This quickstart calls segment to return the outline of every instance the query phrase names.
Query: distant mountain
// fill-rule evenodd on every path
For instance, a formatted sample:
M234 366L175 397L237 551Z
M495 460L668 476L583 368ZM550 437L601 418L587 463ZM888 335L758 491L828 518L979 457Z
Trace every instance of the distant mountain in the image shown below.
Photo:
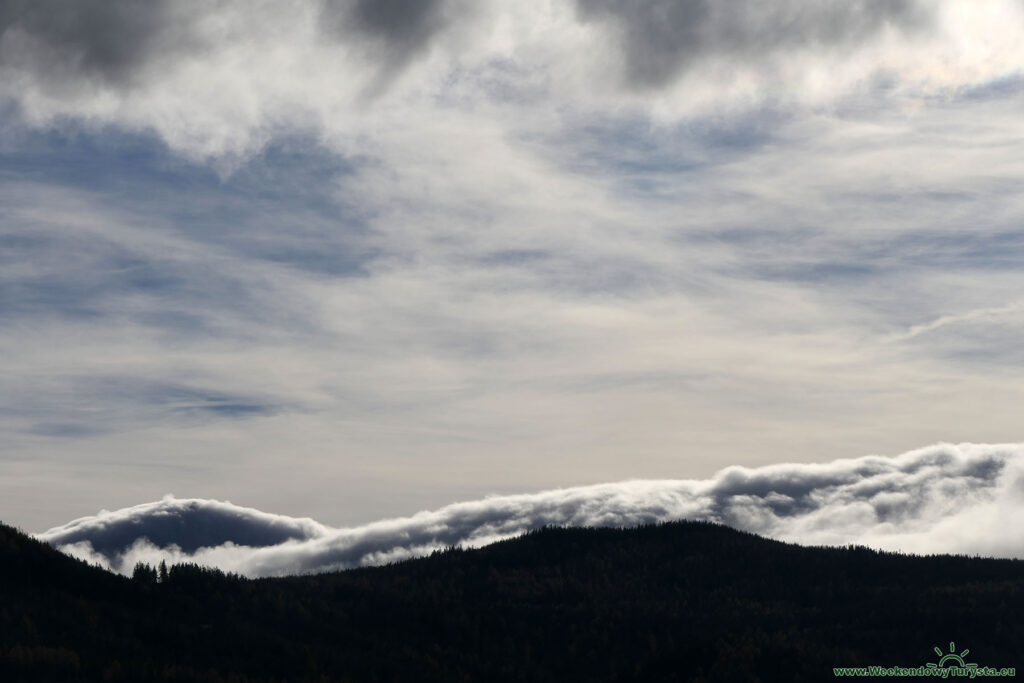
M991 667L1014 667L1024 660L1024 562L955 556L909 557L858 548L809 548L781 543L709 523L681 522L623 530L547 528L476 550L451 550L393 565L310 576L249 580L186 564L162 570L141 565L130 580L64 555L14 529L0 525L0 681L464 681L832 681L834 668L879 665L924 666L950 651L969 649L968 661Z

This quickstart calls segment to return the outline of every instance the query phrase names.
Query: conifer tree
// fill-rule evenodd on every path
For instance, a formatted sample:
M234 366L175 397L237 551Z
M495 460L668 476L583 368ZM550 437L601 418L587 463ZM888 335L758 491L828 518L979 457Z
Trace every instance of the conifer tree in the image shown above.
M157 570L150 565L140 561L135 565L132 576L133 580L143 583L148 584L156 583L157 579Z

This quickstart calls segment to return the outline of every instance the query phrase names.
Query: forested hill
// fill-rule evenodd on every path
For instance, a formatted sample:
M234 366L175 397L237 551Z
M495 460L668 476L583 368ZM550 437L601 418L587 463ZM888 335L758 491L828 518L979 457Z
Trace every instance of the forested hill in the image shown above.
M919 666L938 659L933 647L971 649L969 660L984 666L1024 666L1024 562L947 556L921 557L879 553L861 548L827 549L788 545L711 524L682 522L634 529L547 529L478 550L453 550L394 565L313 576L248 580L190 566L172 567L164 578L141 570L135 579L118 577L65 556L11 528L0 525L0 681L595 681L832 681L834 666Z

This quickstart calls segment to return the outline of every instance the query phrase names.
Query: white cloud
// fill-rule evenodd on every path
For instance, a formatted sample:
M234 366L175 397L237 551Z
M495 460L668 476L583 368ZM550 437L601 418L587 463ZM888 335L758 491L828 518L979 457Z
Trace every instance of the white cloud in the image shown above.
M811 31L791 33L801 2L734 3L754 11L697 22L697 52L660 38L642 60L667 69L630 83L631 27L649 25L652 3L630 3L642 15L593 17L567 2L425 3L408 28L358 2L91 2L75 5L97 22L61 22L52 2L7 2L0 47L1 148L13 151L0 179L2 383L0 493L16 523L40 529L88 509L156 498L169 487L352 524L495 491L531 490L628 478L705 477L729 462L750 465L904 449L918 443L1020 439L1019 316L994 314L1019 300L1022 221L1021 6L1017 1L893 3L926 14L922 21L881 22L856 14L869 3L806 3ZM281 147L297 137L299 161L282 169ZM724 34L759 40L714 44ZM378 59L397 40L395 59Z
M729 467L707 480L633 481L509 496L496 496L351 528L328 528L308 519L293 519L216 501L166 497L161 501L80 519L39 534L39 538L70 554L123 573L129 573L136 562L192 561L251 576L284 575L378 564L423 555L448 545L480 546L546 525L622 527L678 519L710 520L782 540L815 545L859 544L914 553L963 553L1024 558L1024 544L1018 531L1024 518L1024 444L987 445L937 445L893 457L871 456L817 464L782 464L757 468Z

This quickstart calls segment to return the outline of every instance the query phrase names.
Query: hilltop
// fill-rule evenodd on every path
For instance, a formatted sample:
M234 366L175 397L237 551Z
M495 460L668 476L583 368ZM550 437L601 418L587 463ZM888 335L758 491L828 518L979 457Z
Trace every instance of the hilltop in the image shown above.
M811 548L782 543L710 523L678 522L630 529L547 528L477 550L452 549L397 564L318 575L251 580L192 565L172 566L163 578L144 570L134 579L117 576L64 555L10 527L0 525L0 679L80 681L576 681L818 681L832 678L832 667L876 664L918 666L936 659L932 647L953 641L972 650L972 659L988 666L1016 666L1024 629L1024 562L954 556L917 557L858 548Z

